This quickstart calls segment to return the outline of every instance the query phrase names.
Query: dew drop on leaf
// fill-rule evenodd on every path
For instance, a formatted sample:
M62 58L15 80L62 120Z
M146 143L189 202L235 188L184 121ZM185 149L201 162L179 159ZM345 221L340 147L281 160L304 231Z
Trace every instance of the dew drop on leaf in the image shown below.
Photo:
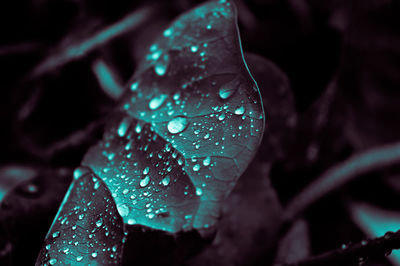
M198 171L200 170L200 165L199 164L195 164L193 167L193 171L197 172Z
M57 231L53 233L52 236L54 238L56 238L60 236L60 233L61 232Z
M167 128L170 134L177 134L185 130L185 129L188 125L188 120L187 118L182 116L179 116L172 119L172 120L168 122Z
M168 176L167 176L162 179L162 183L165 187L166 186L170 183L170 177Z
M145 178L144 178L140 181L140 185L141 187L145 187L149 184L150 180L150 177L147 175L146 174Z
M207 156L209 157L206 157L203 161L203 165L205 166L209 166L211 161L211 157Z
M122 217L130 215L129 214L129 207L125 204L124 204L117 206L118 213L122 216Z
M245 108L243 106L239 106L241 107L236 108L234 112L236 115L243 115L245 111Z
M197 196L201 196L203 193L202 189L200 188L196 188L196 194Z
M141 132L142 128L140 124L137 124L135 128L135 132L139 134Z
M131 91L136 91L138 88L139 82L135 81L137 82L132 83L131 88L130 86Z
M228 99L229 98L234 94L235 90L235 88L227 87L221 87L219 90L219 97L224 100Z
M194 53L198 51L198 46L194 45L192 46L191 47L191 51Z
M143 171L143 175L147 175L149 172L150 168L148 167L146 167Z
M103 224L103 219L101 218L96 221L96 226L99 227Z
M149 103L149 107L151 110L155 110L161 107L161 106L164 102L167 97L167 95L165 94L161 94L151 99Z
M124 118L121 122L118 128L118 135L121 137L125 136L126 133L129 126L129 124L130 120L128 118Z

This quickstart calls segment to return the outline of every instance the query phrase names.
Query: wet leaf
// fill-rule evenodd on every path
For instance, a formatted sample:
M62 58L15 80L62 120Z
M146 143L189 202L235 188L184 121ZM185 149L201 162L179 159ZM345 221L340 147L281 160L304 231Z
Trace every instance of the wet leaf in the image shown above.
M236 22L236 12L231 2L221 1L211 1L181 16L169 27L163 33L149 49L132 80L109 124L102 140L88 151L83 161L83 165L89 166L108 188L126 225L138 224L171 232L211 228L216 222L222 201L233 188L237 180L247 167L259 145L263 133L264 119L261 99L257 86L249 73L243 58Z
M115 204L109 191L103 182L94 175L90 170L78 168L74 173L75 179L68 190L49 232L48 233L38 258L36 265L75 265L81 263L88 265L116 265L120 264L124 238L121 218L118 214Z

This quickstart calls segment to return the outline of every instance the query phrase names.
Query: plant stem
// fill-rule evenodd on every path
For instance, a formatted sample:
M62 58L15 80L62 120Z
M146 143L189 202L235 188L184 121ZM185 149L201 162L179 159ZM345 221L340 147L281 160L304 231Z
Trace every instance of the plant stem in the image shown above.
M322 265L326 266L333 265L363 265L368 260L382 258L390 254L392 250L400 248L400 230L395 233L391 232L387 232L384 236L370 240L364 240L359 243L347 245L343 245L340 249L333 250L304 260L293 264L285 264L285 266L309 266Z

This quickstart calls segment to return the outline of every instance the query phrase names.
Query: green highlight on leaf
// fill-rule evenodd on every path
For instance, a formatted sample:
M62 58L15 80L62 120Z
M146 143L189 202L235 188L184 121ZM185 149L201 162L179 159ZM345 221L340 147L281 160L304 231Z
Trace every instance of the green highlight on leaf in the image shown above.
M219 214L220 204L233 188L237 180L250 162L260 143L264 128L264 115L258 87L249 72L243 58L236 20L237 15L234 7L229 1L210 1L181 16L166 29L162 35L150 46L149 51L140 65L121 101L112 121L107 128L102 141L90 149L83 160L83 165L90 167L98 177L102 179L109 189L126 224L138 224L170 232L195 229L201 230L213 227Z

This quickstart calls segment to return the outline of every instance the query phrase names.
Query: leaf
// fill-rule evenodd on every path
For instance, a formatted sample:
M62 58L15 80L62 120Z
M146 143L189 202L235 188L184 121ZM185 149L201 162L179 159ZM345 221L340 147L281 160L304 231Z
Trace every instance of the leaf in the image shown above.
M282 220L282 208L278 199L276 192L269 181L268 176L269 168L267 164L258 160L254 160L249 167L238 181L236 186L222 206L222 214L220 219L217 233L213 243L206 248L198 255L192 258L187 265L195 266L208 265L217 265L221 266L238 265L271 265L267 258L274 252Z
M268 115L268 128L265 133L264 138L263 145L260 150L262 157L265 161L270 160L272 161L278 158L281 159L284 157L284 144L287 140L283 139L294 126L297 120L297 116L293 94L288 77L278 66L271 61L259 55L251 53L246 53L245 56L247 63L252 72L253 77L257 80L261 93L265 110Z
M305 220L300 219L293 223L290 229L286 234L280 241L275 261L277 262L275 263L281 265L286 264L295 263L302 260L306 258L310 255L310 243L308 225Z
M75 178L65 196L64 200L48 233L36 263L36 265L53 265L57 264L68 265L75 265L82 262L86 265L120 265L124 238L121 218L118 214L115 204L109 191L103 182L99 179L88 169L79 169L74 172Z
M170 232L186 231L191 229L206 230L215 225L220 210L220 206L250 162L260 143L264 127L264 118L261 98L256 84L249 73L243 58L236 22L236 12L231 2L221 1L210 1L179 17L155 42L139 67L122 99L105 132L102 140L88 151L82 164L91 168L110 190L125 224L137 224Z

